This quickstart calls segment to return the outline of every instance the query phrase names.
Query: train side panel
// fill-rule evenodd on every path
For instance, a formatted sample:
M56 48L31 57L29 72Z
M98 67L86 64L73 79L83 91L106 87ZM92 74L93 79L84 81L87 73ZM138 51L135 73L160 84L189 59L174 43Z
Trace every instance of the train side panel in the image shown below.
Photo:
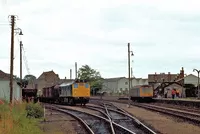
M72 85L68 86L61 86L60 89L60 93L59 97L71 97L72 95Z
M135 87L131 89L130 90L130 96L135 97L136 97L140 96L140 91L139 87Z

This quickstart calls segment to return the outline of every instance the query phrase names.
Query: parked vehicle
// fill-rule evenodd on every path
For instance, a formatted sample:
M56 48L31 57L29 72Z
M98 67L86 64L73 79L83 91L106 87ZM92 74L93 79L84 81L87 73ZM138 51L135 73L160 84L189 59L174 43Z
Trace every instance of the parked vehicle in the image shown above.
M153 87L149 85L137 85L139 86L135 86L131 88L129 93L130 93L131 100L136 101L152 101L153 95Z
M50 87L47 87L43 88L43 93L41 97L39 97L39 100L42 102L61 103L67 104L71 105L82 104L84 105L89 102L90 94L90 86L88 82L84 80L74 80L76 81L65 83L63 83L59 85L55 85Z

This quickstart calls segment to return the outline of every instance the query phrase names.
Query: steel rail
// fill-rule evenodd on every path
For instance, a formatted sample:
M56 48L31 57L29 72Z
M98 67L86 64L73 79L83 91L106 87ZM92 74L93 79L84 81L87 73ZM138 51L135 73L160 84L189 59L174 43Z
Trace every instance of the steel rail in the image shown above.
M53 107L46 106L46 108L51 108L53 110L67 114L78 120L83 126L87 131L89 134L95 134L93 131L85 121L73 114L69 112L68 112L65 110L60 109Z
M105 104L104 103L104 107L106 111L107 115L108 118L110 122L110 126L113 134L115 134L115 132L112 121L111 117Z
M200 123L200 118L196 118L198 117L195 115L191 115L187 113L183 112L174 111L163 108L160 108L151 106L138 104L134 104L133 106L135 106L147 109L154 111L163 113L169 115L183 119L186 119L184 120L189 121L195 123L199 125Z
M120 111L115 110L113 109L109 109L108 107L108 110L121 114L129 117L134 120L137 124L142 126L145 130L152 134L156 134L156 132L155 132L148 127L137 119L137 118L134 117L124 110L120 108L115 106L116 108L120 110ZM105 109L103 107L99 106L86 106L86 108L95 110L101 112L103 111L99 110L100 109Z
M111 121L101 116L86 112L72 109L61 106L55 105L54 106L59 109L73 111L83 113L87 115L89 115L103 120L107 122L107 123L111 123L109 122ZM113 126L114 124L113 128L115 126L116 127L131 134L135 134L135 133L128 129L112 121ZM105 117L106 116L108 115L104 113Z

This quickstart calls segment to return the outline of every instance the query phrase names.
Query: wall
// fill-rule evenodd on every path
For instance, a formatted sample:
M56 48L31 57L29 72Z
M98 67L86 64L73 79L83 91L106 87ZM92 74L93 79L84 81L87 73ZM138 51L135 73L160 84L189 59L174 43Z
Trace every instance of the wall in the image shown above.
M105 91L112 92L116 92L118 88L118 79L113 79L115 80L104 80L103 85L103 86L102 90Z
M115 92L116 94L116 92L128 90L129 85L128 82L128 78L125 78L123 77L121 78L105 79L103 83L103 91L111 92ZM147 79L133 78L132 81L132 86L147 84L148 84L148 80Z
M10 87L9 85L10 81L5 80L1 80L0 83L0 99L2 99L8 101L10 100ZM21 101L22 96L21 95L21 88L19 87L15 81L13 81L13 100Z

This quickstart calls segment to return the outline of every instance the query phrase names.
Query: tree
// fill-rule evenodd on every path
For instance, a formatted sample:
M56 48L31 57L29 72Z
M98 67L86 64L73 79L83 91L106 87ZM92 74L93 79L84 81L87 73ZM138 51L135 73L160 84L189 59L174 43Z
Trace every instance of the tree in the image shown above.
M15 80L18 82L20 82L20 78L16 75L14 75L13 78Z
M79 67L78 74L78 79L83 79L87 80L90 84L91 88L91 90L94 90L95 92L95 93L101 89L102 87L102 81L103 83L102 79L103 80L100 74L100 72L99 72L94 69L93 69L88 65L83 65L80 69Z
M29 82L33 80L36 80L36 77L33 75L25 75L24 80L27 80Z

